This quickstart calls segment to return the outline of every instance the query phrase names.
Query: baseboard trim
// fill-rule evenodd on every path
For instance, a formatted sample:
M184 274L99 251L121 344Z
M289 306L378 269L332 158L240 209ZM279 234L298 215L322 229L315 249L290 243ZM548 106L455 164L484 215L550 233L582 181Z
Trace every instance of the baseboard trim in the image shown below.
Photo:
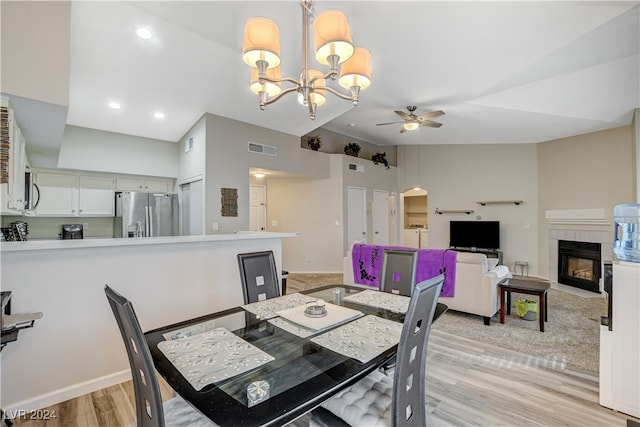
M122 371L112 374L69 386L58 390L14 403L7 404L3 402L3 409L7 418L13 414L17 414L21 411L32 411L48 407L87 394L130 380L131 380L131 371L127 369Z

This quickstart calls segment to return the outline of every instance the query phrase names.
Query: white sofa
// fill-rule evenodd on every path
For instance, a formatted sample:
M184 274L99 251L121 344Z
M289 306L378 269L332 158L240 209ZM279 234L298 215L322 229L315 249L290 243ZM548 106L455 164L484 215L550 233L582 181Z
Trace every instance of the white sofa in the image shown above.
M438 301L447 305L449 309L482 316L486 325L490 325L490 320L498 311L500 307L498 283L504 279L513 277L506 266L497 266L498 258L487 258L486 254L466 252L457 252L455 290L454 297L440 297ZM343 260L343 280L345 284L354 284L354 279L351 250Z
M498 258L489 258L484 254L478 253L458 252L456 266L455 292L454 297L440 297L438 301L447 305L449 309L482 316L486 325L490 325L490 320L498 311L500 307L498 284L504 279L513 277L506 266L497 266Z

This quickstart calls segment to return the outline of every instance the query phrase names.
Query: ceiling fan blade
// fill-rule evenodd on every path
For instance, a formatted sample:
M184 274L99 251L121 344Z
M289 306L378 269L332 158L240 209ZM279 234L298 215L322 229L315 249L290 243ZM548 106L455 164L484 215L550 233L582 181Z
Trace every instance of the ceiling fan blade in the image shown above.
M421 122L420 121L420 126L422 126L438 128L442 126L442 123L426 120Z
M394 124L398 124L404 123L406 122L389 122L387 123L380 123L375 125L378 126Z
M440 111L436 111L420 115L421 116L417 116L417 120L420 121L436 118L441 116L445 114L444 112L439 110Z
M402 111L397 110L393 111L399 116L405 120L411 120L412 118L411 116Z

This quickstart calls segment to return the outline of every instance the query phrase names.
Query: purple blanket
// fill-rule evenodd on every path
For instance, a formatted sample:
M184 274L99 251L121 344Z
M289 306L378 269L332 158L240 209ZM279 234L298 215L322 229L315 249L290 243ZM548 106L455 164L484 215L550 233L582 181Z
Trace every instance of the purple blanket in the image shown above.
M418 249L418 255L416 277L416 282L420 282L438 275L444 267L445 278L440 296L447 297L453 297L455 290L455 281L457 252L449 250L435 249L428 249ZM385 249L413 249L400 246L384 246L360 244L354 244L352 248L352 258L354 277L355 283L362 284L379 288L383 254Z

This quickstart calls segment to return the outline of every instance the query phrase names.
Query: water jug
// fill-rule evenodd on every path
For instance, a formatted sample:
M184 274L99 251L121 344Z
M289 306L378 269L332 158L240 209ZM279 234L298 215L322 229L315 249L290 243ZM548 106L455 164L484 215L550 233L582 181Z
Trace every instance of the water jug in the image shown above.
M614 207L615 234L614 238L613 251L614 255L619 259L625 261L640 263L640 204L622 204Z

